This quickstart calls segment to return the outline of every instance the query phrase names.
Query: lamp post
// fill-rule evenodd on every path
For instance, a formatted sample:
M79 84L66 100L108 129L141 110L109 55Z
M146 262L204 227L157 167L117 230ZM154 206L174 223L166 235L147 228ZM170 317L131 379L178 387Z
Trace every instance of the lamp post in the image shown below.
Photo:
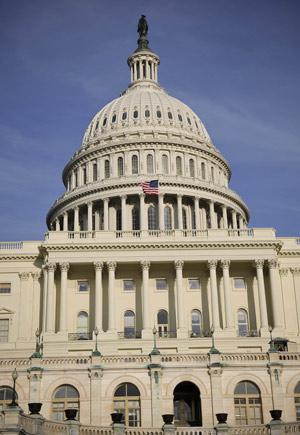
M101 352L98 349L98 340L99 330L96 326L94 330L94 332L93 330L95 337L95 348L92 353L92 356L101 356Z
M40 342L41 334L38 328L37 329L35 333L36 339L36 346L35 351L31 356L31 358L41 358L42 356L40 351L41 349L41 344Z
M10 407L14 407L18 406L18 403L16 401L16 391L15 387L16 381L18 377L18 374L16 369L15 367L12 373L13 385L13 394L11 403L9 405Z
M272 353L277 352L276 348L275 348L273 339L272 334L273 329L270 325L268 329L269 330L270 336L270 346L268 352L268 353Z
M215 327L211 326L210 331L212 339L212 344L211 348L209 352L211 354L220 354L220 352L215 346L214 331L215 333L214 328Z
M150 355L160 355L160 352L158 348L157 349L156 338L157 330L155 326L154 326L152 331L153 335L153 348L151 352L150 351Z

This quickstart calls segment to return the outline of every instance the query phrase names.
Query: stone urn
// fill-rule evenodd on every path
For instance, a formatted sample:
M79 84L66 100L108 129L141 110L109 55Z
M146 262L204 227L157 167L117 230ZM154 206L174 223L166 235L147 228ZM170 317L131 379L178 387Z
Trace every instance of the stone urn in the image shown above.
M111 416L113 424L118 423L116 424L121 424L122 422L123 415L122 413L114 412L115 413L111 413Z
M69 421L71 420L75 420L76 419L77 411L79 410L75 409L69 408L71 409L66 409L65 412L66 419Z
M29 411L31 415L38 414L39 414L40 411L42 406L42 403L38 403L32 402L33 403L28 403L28 405Z
M174 418L174 414L166 414L162 415L162 416L164 424L169 425L171 425L173 422Z
M216 416L218 423L219 424L226 424L227 422L228 413L217 413Z
M275 410L270 410L271 418L272 416L273 421L276 421L281 420L282 410L277 410L277 409Z

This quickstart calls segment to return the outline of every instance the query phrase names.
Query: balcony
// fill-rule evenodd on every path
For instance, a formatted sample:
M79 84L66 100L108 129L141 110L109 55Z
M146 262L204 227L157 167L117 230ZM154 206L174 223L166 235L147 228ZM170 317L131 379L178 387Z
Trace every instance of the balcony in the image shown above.
M93 333L91 332L80 332L76 333L69 333L68 335L68 339L69 341L86 340L92 340L93 338Z

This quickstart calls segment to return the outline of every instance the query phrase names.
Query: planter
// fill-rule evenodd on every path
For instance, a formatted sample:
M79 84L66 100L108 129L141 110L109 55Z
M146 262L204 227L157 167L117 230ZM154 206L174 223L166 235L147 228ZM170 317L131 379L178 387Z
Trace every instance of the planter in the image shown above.
M227 413L217 413L216 416L218 423L219 424L226 424L228 415Z
M111 416L113 424L118 423L116 424L121 424L122 422L123 415L122 413L114 412L116 413L111 413Z
M28 405L29 411L31 415L38 414L39 414L40 411L42 406L42 403L36 403L32 402L34 403L28 403Z
M283 410L270 410L270 412L272 419L276 421L276 420L280 420L281 419L282 411Z
M79 410L75 409L69 408L71 409L66 409L65 411L65 415L67 420L75 420L77 413L77 411Z
M175 414L165 414L163 415L162 416L163 420L164 424L165 424L169 425L173 423L174 415Z

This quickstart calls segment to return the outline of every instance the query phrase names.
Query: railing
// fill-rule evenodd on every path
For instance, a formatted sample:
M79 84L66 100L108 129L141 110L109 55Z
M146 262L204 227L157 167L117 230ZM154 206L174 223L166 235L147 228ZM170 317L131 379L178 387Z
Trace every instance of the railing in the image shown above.
M299 434L300 432L300 422L293 422L291 423L285 423L281 425L282 434L283 433L287 435L295 434Z
M245 237L252 237L254 236L254 232L253 229L229 229L228 232L228 236L230 237L234 236Z
M213 435L217 434L216 430L213 428L197 427L179 427L181 428L177 428L177 430L175 432L176 435Z
M92 340L93 338L93 333L91 332L80 332L76 333L69 333L68 335L68 339L69 341L86 340Z
M267 426L263 425L256 425L252 426L253 425L249 426L230 427L228 432L226 432L230 435L269 435L270 433L269 429Z
M133 427L129 427L125 429L125 434L128 435L163 435L164 431L162 429L156 428L158 429L153 428L149 428Z
M189 334L190 338L208 338L212 336L212 335L211 331L207 330L202 330L204 331L197 332L193 331L189 331Z
M112 435L113 433L113 428L111 427L101 427L85 425L81 425L79 433L81 434L79 435Z
M241 331L240 331L238 329L236 332L238 337L260 337L260 331L258 330Z
M118 338L121 339L138 339L142 338L142 334L141 331L129 331L131 332L121 331L123 332L118 332Z
M176 338L177 336L177 332L175 331L158 331L157 336L158 339L171 338Z
M14 242L0 242L0 250L8 250L19 249L23 249L23 242L21 241L18 241Z

